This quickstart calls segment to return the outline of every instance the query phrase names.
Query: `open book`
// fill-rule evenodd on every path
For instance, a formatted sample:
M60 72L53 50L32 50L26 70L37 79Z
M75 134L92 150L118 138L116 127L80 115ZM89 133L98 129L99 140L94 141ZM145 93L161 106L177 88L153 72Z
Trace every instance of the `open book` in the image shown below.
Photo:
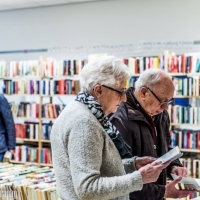
M172 161L171 162L175 160L183 155L183 153L181 153L179 147L177 146L175 147L165 154L159 158L154 161L154 162L161 161L163 162L161 163L164 163L168 161Z
M200 191L200 179L191 178L187 177L182 177L182 179L178 182L182 184L178 186L182 188L181 189L191 190L192 189ZM174 174L171 174L172 178L175 179L179 176L176 175Z

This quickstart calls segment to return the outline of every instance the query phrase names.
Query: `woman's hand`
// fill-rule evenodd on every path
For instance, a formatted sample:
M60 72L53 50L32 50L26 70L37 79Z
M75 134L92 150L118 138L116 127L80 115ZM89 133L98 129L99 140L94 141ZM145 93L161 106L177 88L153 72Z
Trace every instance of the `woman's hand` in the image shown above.
M163 169L167 167L170 163L170 162L170 161L163 164L161 163L163 162L155 162L142 167L138 170L141 173L143 184L145 184L157 181L158 178Z

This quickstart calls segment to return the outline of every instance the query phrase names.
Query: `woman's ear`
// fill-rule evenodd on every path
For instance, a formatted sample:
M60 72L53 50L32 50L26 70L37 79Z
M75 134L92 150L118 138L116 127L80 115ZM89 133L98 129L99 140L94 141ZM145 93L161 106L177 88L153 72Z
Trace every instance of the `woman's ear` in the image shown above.
M102 91L101 85L96 85L94 88L94 95L95 95L97 99L101 97Z

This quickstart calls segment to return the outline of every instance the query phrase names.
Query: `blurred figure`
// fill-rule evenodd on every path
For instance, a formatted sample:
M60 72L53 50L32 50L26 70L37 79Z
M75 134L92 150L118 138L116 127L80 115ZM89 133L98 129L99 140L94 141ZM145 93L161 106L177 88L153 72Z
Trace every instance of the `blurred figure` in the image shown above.
M14 154L15 152L16 141L15 134L14 122L11 110L9 104L7 100L4 96L3 94L0 94L0 133L0 162L4 161L3 160L4 155L7 150Z

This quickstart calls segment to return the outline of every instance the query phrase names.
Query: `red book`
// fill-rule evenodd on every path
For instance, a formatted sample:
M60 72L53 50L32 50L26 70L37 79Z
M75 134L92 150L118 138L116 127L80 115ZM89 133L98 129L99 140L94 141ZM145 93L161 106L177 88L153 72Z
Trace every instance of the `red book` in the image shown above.
M19 134L18 130L19 124L16 124L14 125L15 129L15 134L16 138L20 137L17 135Z
M24 137L25 139L25 124L20 124L20 132L19 137L23 139Z
M60 91L57 93L61 94L64 94L64 81L66 80L63 79L58 81L59 86L58 90Z
M197 149L200 149L200 132L198 132L197 135Z
M36 104L36 118L39 118L39 104Z
M14 82L15 86L15 89L14 94L18 94L18 82L16 81Z

